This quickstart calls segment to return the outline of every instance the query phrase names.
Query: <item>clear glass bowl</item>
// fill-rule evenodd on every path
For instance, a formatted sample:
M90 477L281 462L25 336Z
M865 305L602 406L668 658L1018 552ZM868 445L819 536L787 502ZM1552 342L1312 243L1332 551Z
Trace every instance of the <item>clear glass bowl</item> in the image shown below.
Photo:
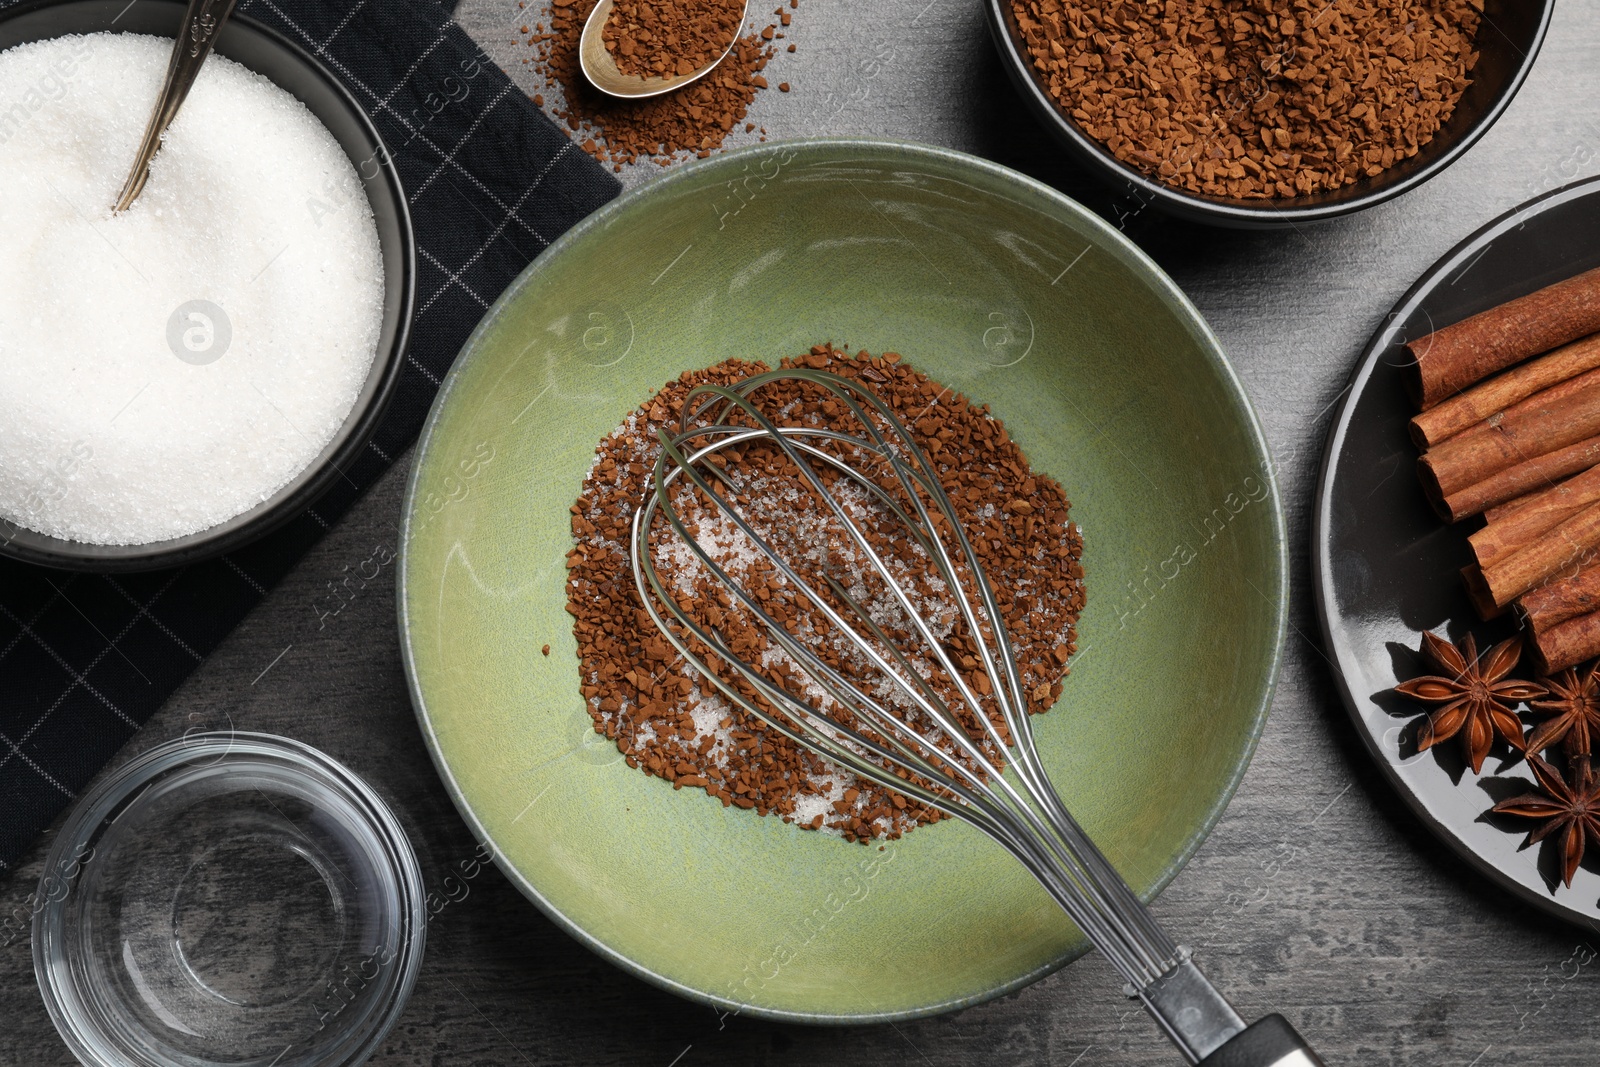
M124 1067L208 1067L212 1064L339 1067L367 1060L401 1013L422 962L426 921L423 881L415 855L393 812L351 771L307 745L272 735L222 732L186 736L140 755L79 800L53 844L42 876L33 931L35 973L48 1010L68 1046L84 1064Z

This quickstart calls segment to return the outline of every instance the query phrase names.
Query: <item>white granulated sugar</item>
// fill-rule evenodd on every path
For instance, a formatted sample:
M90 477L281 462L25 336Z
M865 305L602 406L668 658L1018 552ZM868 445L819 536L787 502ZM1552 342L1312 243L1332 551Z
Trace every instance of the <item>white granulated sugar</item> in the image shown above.
M731 730L720 725L723 720L733 715L733 708L722 695L714 690L708 693L696 686L691 689L688 700L690 711L698 736L715 736L720 742L726 742L731 735Z
M380 332L384 287L377 231L357 171L331 134L290 94L226 58L211 58L166 137L142 196L128 212L114 217L111 207L135 154L169 59L171 39L98 33L17 46L0 54L0 415L0 516L56 537L101 544L142 544L197 532L250 509L302 472L330 441L351 410L369 372Z
M795 823L809 823L819 815L827 816L835 814L834 804L842 801L846 790L854 784L853 775L834 764L824 761L828 770L811 778L811 784L827 791L819 794L797 794L794 798L794 810L790 818ZM824 827L828 832L838 835L838 831L831 827Z

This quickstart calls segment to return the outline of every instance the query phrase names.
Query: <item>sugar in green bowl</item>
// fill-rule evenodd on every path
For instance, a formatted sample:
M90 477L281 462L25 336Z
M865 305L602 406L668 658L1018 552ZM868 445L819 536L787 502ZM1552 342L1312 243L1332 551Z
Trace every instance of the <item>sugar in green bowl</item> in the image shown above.
M1022 987L1084 953L1087 941L1012 858L969 826L951 820L867 847L763 817L627 767L614 745L595 733L582 696L564 585L569 513L598 442L655 388L684 371L735 357L773 362L823 341L893 352L999 415L1034 464L1064 485L1084 534L1088 602L1062 699L1034 724L1042 755L1069 807L1142 898L1151 899L1176 875L1220 816L1244 772L1269 709L1284 636L1287 582L1284 524L1268 449L1247 397L1208 327L1174 284L1133 244L1070 199L1015 172L960 153L895 142L817 140L770 143L685 166L618 199L549 247L491 307L441 389L419 447L407 497L399 577L402 642L415 708L438 769L468 823L531 901L586 946L625 969L694 1000L766 1018L823 1023L878 1022L948 1012Z

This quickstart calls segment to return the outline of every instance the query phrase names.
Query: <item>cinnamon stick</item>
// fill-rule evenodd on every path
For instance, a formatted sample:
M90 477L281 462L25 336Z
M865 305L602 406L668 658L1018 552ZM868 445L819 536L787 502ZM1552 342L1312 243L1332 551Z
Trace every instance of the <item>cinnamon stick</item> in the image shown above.
M1451 438L1425 453L1419 461L1419 473L1431 493L1443 498L1517 464L1554 451L1600 433L1600 372L1592 372L1593 380L1574 390L1566 390L1566 382L1520 403L1499 416ZM1552 392L1560 395L1547 401L1544 397Z
M1479 567L1490 567L1522 548L1589 505L1600 502L1600 467L1594 467L1574 477L1531 496L1522 504L1496 518L1490 518L1487 526L1468 537Z
M1440 497L1430 490L1429 499L1440 516L1450 522L1455 522L1534 491L1551 487L1559 480L1600 463L1600 435L1562 449L1539 456L1496 473L1475 484L1446 497Z
M1552 581L1523 595L1517 602L1518 611L1528 629L1536 635L1578 616L1600 611L1600 565L1583 569L1573 576Z
M1482 512L1483 519L1487 522L1493 522L1498 521L1512 514L1517 510L1540 497L1543 493L1553 491L1565 482L1557 482L1555 485L1539 488L1487 509Z
M1535 667L1539 674L1548 675L1583 662L1600 654L1600 612L1593 612L1570 619L1535 635L1532 648Z
M1492 566L1481 568L1484 583L1495 607L1505 608L1514 599L1571 567L1583 567L1592 564L1600 553L1600 504L1594 504L1578 512L1541 537Z
M1482 514L1486 522L1492 523L1509 518L1522 508L1538 502L1548 494L1554 494L1566 486L1570 485L1578 478L1584 477L1587 470L1567 479L1548 486L1539 488L1505 502L1486 509Z
M1504 373L1494 376L1416 416L1410 421L1410 435L1420 450L1429 448L1492 417L1524 399L1600 368L1600 332L1581 339Z
M1493 598L1484 581L1481 568L1475 564L1469 564L1461 569L1460 573L1470 602L1480 618L1485 621L1495 618L1502 614L1504 609L1494 603Z
M1600 268L1595 268L1469 317L1406 344L1406 349L1414 361L1407 375L1407 387L1421 410L1430 409L1489 375L1538 354L1600 330Z

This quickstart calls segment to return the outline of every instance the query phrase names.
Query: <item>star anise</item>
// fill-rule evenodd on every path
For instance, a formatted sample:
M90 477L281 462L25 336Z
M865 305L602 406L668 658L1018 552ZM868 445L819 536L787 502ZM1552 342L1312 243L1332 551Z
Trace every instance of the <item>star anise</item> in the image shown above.
M1529 834L1529 843L1535 843L1560 830L1563 834L1560 842L1565 884L1569 887L1581 861L1587 843L1600 844L1600 778L1596 777L1589 758L1573 759L1573 783L1569 786L1555 768L1538 756L1530 753L1526 759L1543 791L1510 798L1497 803L1492 811L1547 821Z
M1563 743L1566 754L1572 760L1586 759L1591 755L1593 738L1600 730L1600 659L1581 675L1572 667L1544 680L1551 699L1531 702L1530 707L1535 714L1549 717L1536 728L1528 738L1527 751L1541 752L1559 742Z
M1518 702L1547 695L1543 686L1506 677L1521 657L1521 639L1515 636L1497 644L1479 660L1474 638L1469 632L1458 646L1424 631L1422 654L1445 674L1417 677L1395 687L1395 691L1420 702L1444 705L1432 712L1420 728L1418 748L1423 751L1460 733L1464 752L1477 775L1497 735L1519 752L1525 749L1522 723L1511 709Z

